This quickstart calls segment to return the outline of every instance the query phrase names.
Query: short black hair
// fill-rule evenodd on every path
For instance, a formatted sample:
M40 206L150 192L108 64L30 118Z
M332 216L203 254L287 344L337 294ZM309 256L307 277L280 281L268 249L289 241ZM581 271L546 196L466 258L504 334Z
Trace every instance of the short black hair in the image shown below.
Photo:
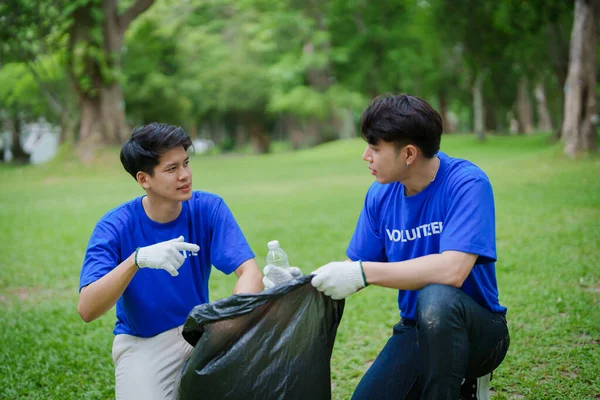
M442 131L443 131L442 118L428 103L417 97L406 94L385 94L375 98L364 112L361 119L361 135L370 145L375 145L381 140L394 143L397 149L409 144L417 146L426 158L432 158L439 151Z
M180 127L159 123L152 123L135 128L132 132L130 137L123 146L120 153L120 160L125 170L136 179L137 172L142 171L153 177L154 168L159 164L160 156L170 150L182 146L186 151L192 144L191 138L186 134L184 130Z

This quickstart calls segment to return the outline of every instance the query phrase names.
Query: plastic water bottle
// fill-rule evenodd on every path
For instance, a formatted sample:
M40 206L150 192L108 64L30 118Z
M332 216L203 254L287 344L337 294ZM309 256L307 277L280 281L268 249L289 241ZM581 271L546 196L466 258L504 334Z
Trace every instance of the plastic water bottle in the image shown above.
M272 241L268 242L268 248L269 250L267 254L266 261L268 265L273 265L282 268L290 268L289 264L288 257L284 250L280 246L277 240Z

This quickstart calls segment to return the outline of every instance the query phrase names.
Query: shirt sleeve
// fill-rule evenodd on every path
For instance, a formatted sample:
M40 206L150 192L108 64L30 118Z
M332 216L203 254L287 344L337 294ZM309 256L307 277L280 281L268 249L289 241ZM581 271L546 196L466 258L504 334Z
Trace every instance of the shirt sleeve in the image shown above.
M488 179L484 176L475 176L456 185L449 199L449 206L443 226L440 241L440 252L451 250L479 255L476 264L484 264L496 261L495 218L495 210L492 187Z
M379 228L379 209L376 205L377 202L373 200L373 195L370 190L366 195L364 205L359 217L358 222L346 252L347 257L354 261L360 260L364 261L387 262L387 257L385 251L385 244Z
M119 252L119 245L118 237L109 224L101 221L96 225L88 243L81 272L79 291L84 287L96 281L104 276L120 264L121 260Z
M234 271L244 262L255 257L239 226L230 210L223 200L221 199L215 208L212 219L210 252L211 264L224 273L229 274Z

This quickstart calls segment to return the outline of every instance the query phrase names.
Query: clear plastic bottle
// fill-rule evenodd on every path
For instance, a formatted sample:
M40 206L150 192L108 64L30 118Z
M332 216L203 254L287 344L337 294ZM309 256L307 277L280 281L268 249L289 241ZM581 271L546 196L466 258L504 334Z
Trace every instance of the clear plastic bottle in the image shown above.
M289 264L288 257L284 250L280 246L277 240L272 241L268 242L268 247L269 251L268 251L266 259L267 265L273 265L282 268L290 268Z

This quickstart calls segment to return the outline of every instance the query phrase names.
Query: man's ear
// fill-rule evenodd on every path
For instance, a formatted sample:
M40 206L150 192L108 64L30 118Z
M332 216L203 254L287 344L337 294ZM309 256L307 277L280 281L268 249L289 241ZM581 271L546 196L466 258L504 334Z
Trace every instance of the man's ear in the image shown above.
M149 179L150 177L147 173L142 171L138 171L136 175L136 179L139 184L145 189L149 189L150 187Z
M418 154L418 150L416 146L412 144L409 144L405 146L404 150L406 154L406 163L410 165L414 162Z

